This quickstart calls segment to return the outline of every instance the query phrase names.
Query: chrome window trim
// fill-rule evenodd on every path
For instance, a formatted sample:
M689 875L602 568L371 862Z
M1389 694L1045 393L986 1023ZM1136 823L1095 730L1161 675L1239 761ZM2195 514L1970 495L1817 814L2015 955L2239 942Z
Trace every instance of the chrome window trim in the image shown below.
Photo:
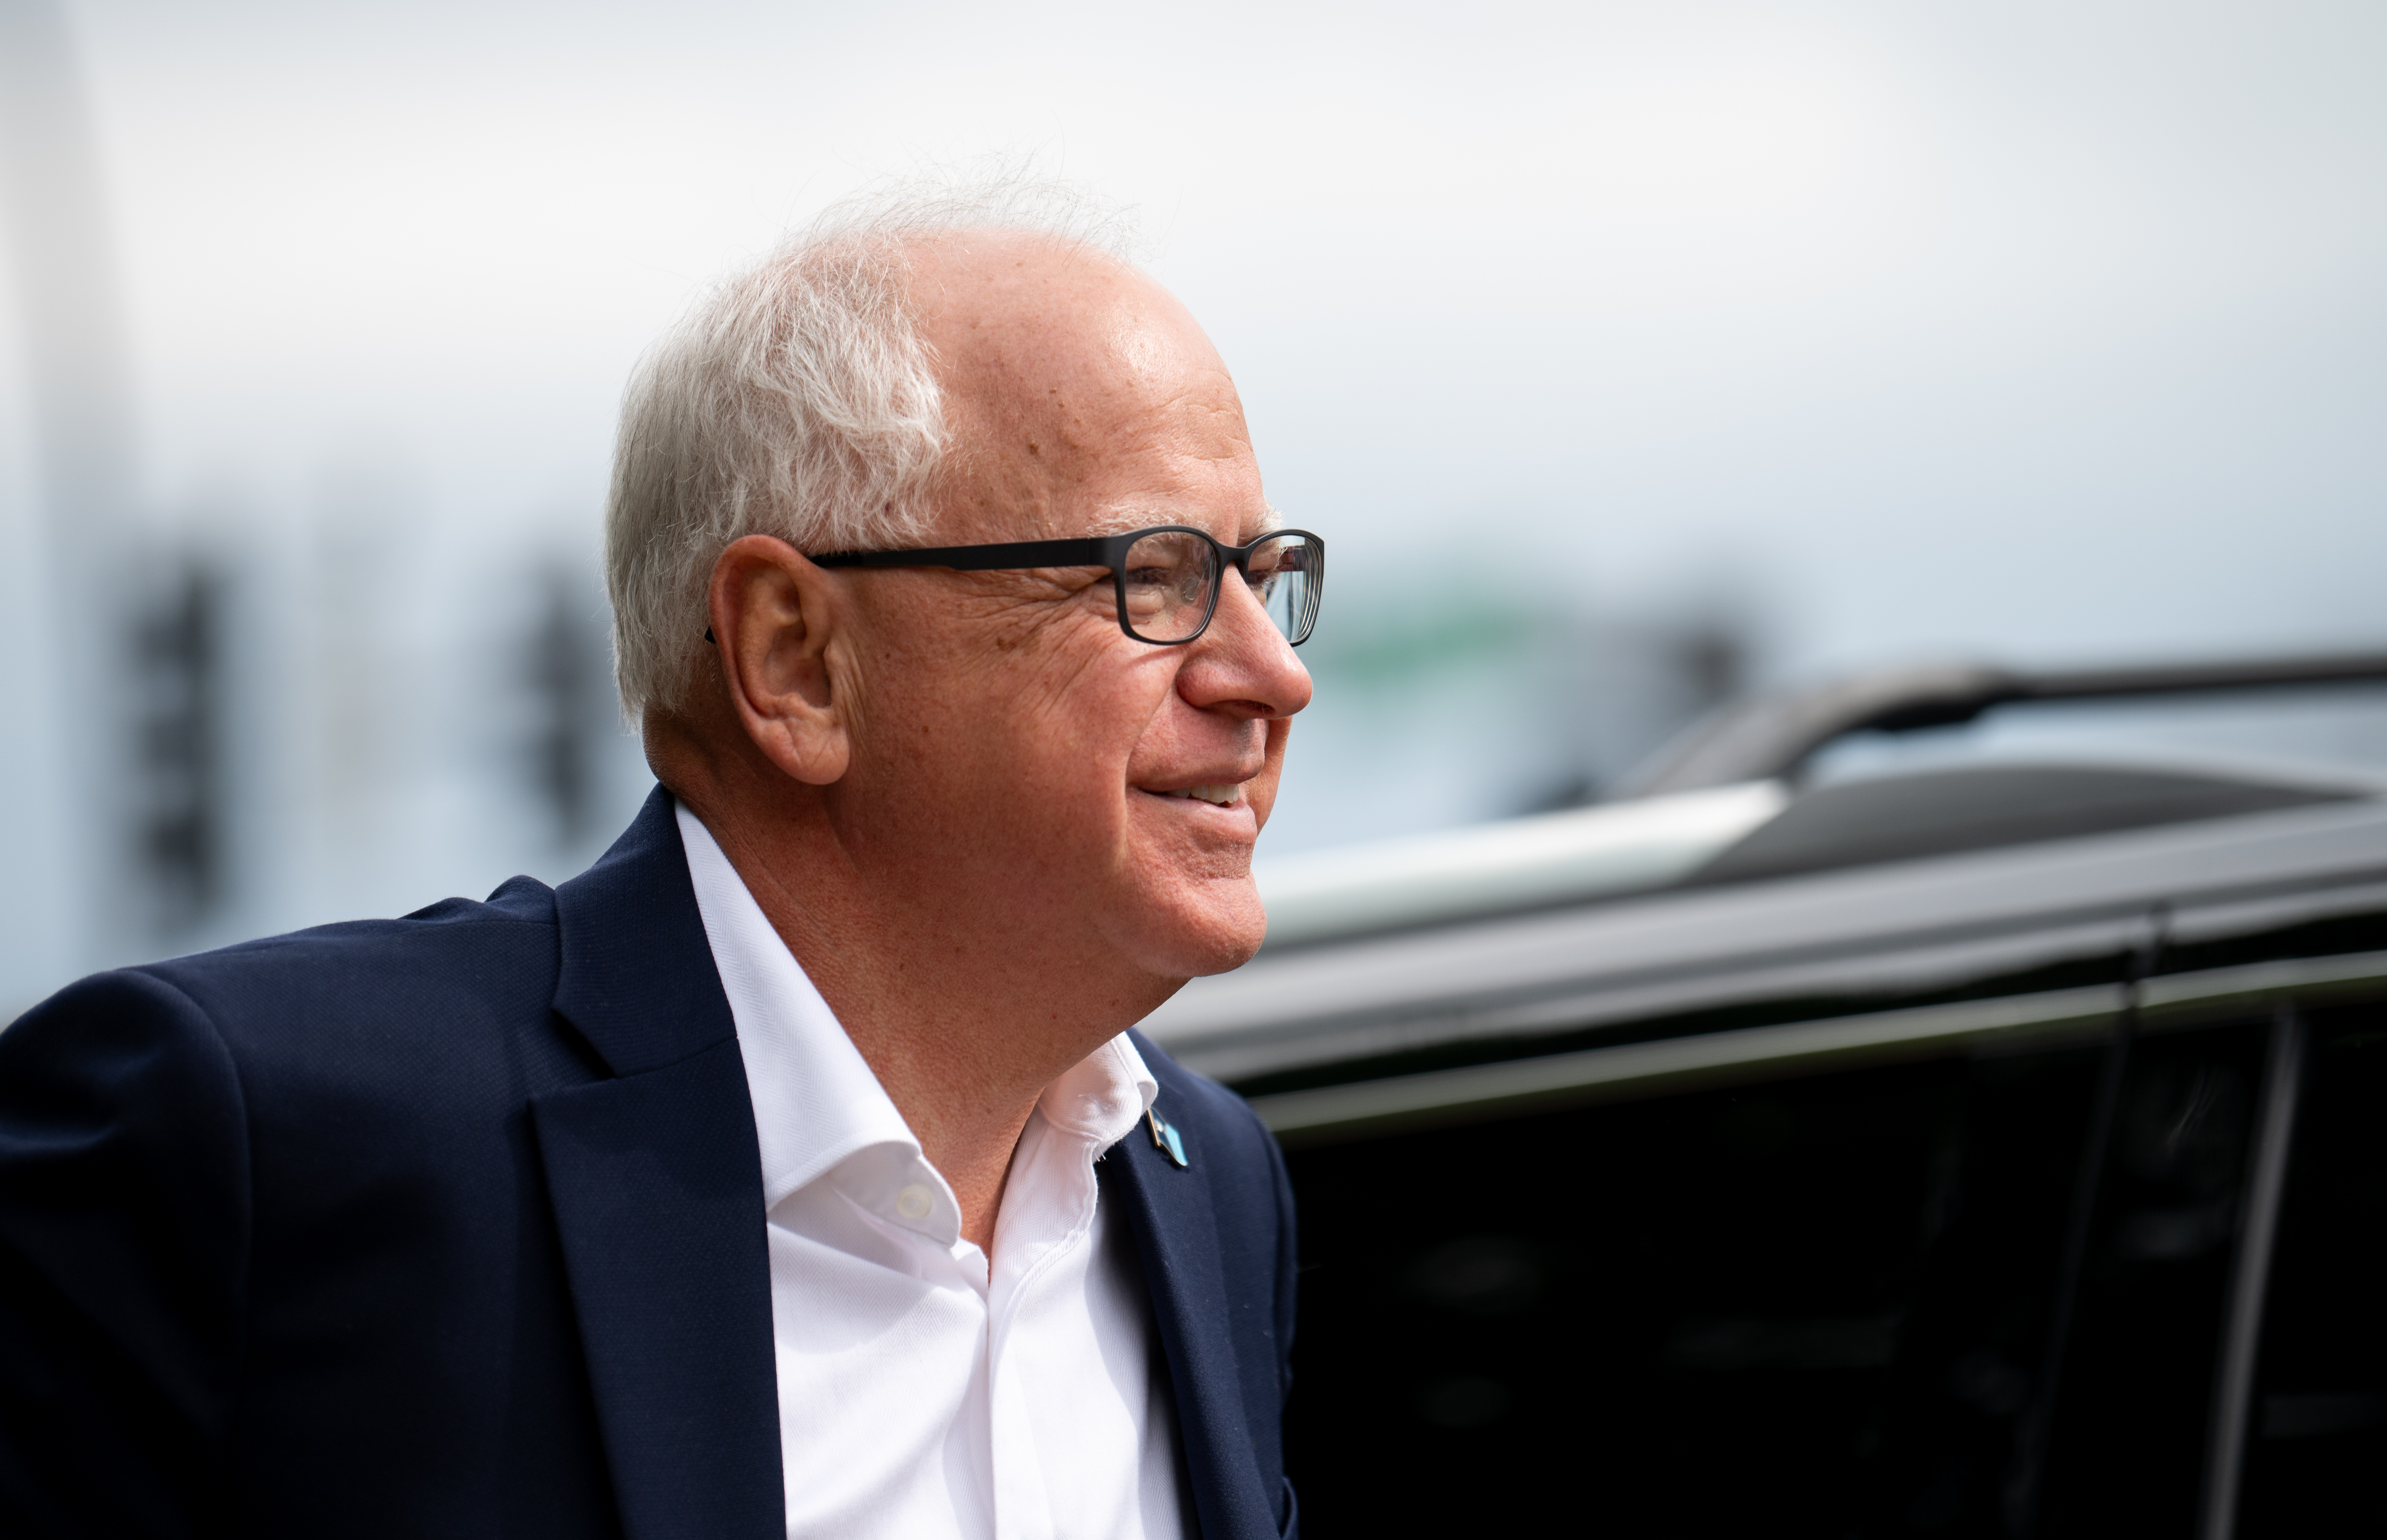
M1296 1147L1569 1107L1885 1064L2102 1041L2128 1003L2128 986L2116 983L1650 1041L1258 1096L1250 1103L1283 1144ZM2387 951L2317 958L2274 961L2153 978L2139 989L2140 1032L2183 1030L2290 1002L2303 1008L2387 994Z

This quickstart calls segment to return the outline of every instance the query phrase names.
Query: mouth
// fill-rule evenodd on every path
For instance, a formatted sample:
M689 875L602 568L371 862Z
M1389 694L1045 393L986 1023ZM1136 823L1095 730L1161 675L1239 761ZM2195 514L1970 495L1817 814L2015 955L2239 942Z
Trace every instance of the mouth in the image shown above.
M1171 798L1194 800L1223 807L1233 805L1241 796L1241 785L1234 783L1193 786L1173 790L1160 791L1152 794Z

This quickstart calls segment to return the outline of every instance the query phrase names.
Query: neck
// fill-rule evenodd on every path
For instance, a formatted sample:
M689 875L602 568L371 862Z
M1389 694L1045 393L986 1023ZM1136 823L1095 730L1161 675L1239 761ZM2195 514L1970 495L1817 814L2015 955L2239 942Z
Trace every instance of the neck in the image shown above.
M1117 979L1089 979L1080 948L1072 966L1032 926L975 925L931 891L915 896L857 864L830 797L781 778L751 796L709 758L657 766L667 787L698 814L838 1019L959 1202L963 1235L990 1252L1004 1180L1021 1132L1046 1085L1166 999L1175 985L1123 969Z

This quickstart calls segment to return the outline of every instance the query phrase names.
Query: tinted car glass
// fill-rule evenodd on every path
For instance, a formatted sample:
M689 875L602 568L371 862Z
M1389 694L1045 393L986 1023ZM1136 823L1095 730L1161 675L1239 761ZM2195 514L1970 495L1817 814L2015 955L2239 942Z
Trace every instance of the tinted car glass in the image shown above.
M2078 1047L1863 1070L1295 1150L1290 1158L1304 1206L1305 1302L1287 1445L1313 1534L1327 1535L1462 1527L1591 1529L1621 1534L2193 1535L2206 1497L2225 1336L2276 1025L2262 1017ZM2250 1513L2264 1514L2319 1491L2339 1518L2387 1435L2387 1335L2355 1304L2380 1282L2382 1152L2355 1112L2382 1089L2349 1071L2306 1130L2292 1259L2283 1262L2280 1296L2297 1322L2266 1357ZM2387 1059L2385 1030L2338 1033L2331 1054Z
M2199 1477L2208 1453L2221 1337L2244 1193L2248 1149L2262 1078L2268 1023L2254 1021L2141 1040L2130 1046L2076 1278L2065 1282L2076 1297L2065 1355L2043 1393L2045 1464L2036 1474L2025 1463L2012 1478L2017 1487L2035 1481L2035 1535L2193 1534L2204 1488Z
M2237 1533L2249 1540L2387 1534L2387 1009L2372 1004L2317 1014L2263 1322L2262 1350L2249 1424L2242 1503Z
M1290 1157L1303 1205L1304 1303L1287 1448L1311 1534L1327 1535L1560 1528L1621 1534L1843 1534L1919 1516L1941 1523L1989 1504L2030 1395L2103 1053L2097 1048L1889 1067L1297 1150Z

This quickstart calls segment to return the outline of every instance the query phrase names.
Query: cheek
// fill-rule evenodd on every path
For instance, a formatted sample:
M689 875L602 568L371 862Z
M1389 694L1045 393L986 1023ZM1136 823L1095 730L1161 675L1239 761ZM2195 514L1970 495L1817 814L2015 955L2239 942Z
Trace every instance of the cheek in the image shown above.
M916 695L903 712L912 773L940 786L939 797L957 811L1003 827L1046 852L1115 843L1126 815L1131 765L1170 694L1169 677L1148 665L1143 652L1123 659L1081 642L1078 647L999 654L953 675L954 687Z
M1124 638L1105 618L1100 627L1085 626L1043 663L1020 696L1026 719L1082 773L1099 773L1109 790L1118 790L1145 741L1156 732L1165 731L1175 684L1177 659L1172 650L1149 647Z

